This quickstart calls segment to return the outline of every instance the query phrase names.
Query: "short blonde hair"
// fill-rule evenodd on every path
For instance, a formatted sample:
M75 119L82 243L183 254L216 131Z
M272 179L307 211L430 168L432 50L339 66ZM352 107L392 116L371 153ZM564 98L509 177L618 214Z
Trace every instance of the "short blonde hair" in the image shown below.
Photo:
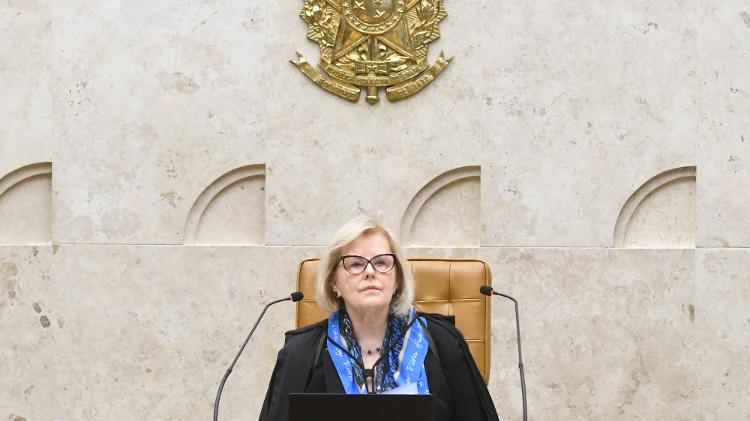
M343 248L352 241L364 234L375 232L383 234L386 238L392 251L395 255L396 281L396 287L394 295L391 301L391 313L402 315L407 315L413 303L415 283L410 266L397 242L387 229L380 224L377 220L368 215L360 215L347 222L338 230L322 255L317 277L316 292L317 301L320 307L328 311L333 312L343 307L343 300L335 295L333 285L336 280L337 268L341 258Z

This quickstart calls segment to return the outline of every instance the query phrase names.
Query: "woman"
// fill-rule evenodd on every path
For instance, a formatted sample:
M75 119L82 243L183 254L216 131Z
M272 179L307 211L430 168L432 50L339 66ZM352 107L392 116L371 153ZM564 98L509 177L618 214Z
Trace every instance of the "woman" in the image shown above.
M417 313L412 304L414 293L414 281L407 262L400 248L389 232L369 216L359 216L346 223L338 232L322 257L317 282L317 299L320 306L332 313L328 319L287 333L285 346L280 350L260 416L260 421L286 421L288 414L288 394L293 393L406 393L433 394L434 419L441 421L495 421L498 417L490 396L461 334L445 316Z

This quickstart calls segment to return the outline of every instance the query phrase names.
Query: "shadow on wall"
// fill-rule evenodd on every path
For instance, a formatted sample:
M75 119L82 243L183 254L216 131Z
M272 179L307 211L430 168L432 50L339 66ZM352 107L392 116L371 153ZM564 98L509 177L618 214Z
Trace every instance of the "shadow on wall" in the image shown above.
M696 231L696 166L687 166L673 169L662 173L650 179L634 192L626 202L619 215L614 232L614 246L629 248L694 248Z
M256 164L237 168L222 175L206 187L193 204L188 214L185 229L184 244L218 244L261 245L265 243L265 164Z
M13 171L0 178L0 244L50 244L52 239L52 162L41 162L24 166Z
M480 245L480 185L481 171L480 166L467 166L451 170L437 176L420 189L408 205L402 218L399 233L402 244L409 246L469 246L476 247Z

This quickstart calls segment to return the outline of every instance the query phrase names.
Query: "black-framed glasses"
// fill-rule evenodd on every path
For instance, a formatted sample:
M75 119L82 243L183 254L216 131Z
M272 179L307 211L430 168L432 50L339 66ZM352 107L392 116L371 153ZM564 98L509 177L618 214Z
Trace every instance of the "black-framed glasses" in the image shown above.
M374 270L381 273L386 273L393 269L395 265L396 256L392 253L387 253L374 256L373 258L369 259L356 255L345 255L341 257L341 261L345 270L351 274L359 274L365 271L368 264L372 265Z

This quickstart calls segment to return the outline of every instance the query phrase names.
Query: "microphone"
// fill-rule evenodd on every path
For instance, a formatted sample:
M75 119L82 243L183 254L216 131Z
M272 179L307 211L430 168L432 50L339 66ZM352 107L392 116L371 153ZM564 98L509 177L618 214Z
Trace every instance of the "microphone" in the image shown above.
M276 300L266 304L246 339L245 340L230 366L224 375L220 383L215 401L214 408L213 420L218 421L218 414L220 399L225 383L232 371L236 363L264 315L267 309L271 306L280 302L287 301L297 302L303 299L304 295L302 292L297 291L284 298Z
M496 295L504 297L514 302L517 333L517 341L519 366L521 386L523 413L523 420L527 421L527 406L526 389L525 378L522 359L521 344L520 325L518 311L518 303L516 299L508 295L496 292L489 286L485 285L480 287L480 293L487 296Z

